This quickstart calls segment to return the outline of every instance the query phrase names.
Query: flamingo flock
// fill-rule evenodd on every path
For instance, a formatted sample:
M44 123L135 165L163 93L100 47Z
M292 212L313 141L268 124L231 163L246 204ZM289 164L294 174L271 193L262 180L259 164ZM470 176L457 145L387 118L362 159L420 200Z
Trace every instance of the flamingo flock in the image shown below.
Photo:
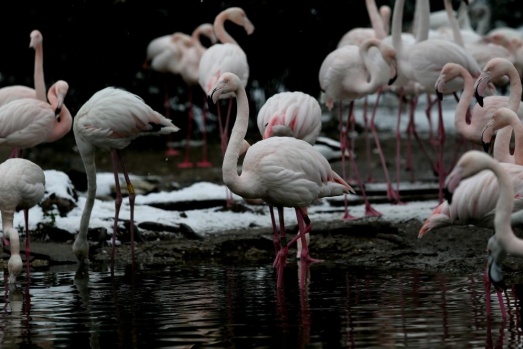
M520 120L523 114L521 77L523 37L519 32L497 29L488 32L471 27L467 2L460 3L457 17L449 0L443 0L445 21L431 17L429 0L415 0L416 12L411 31L404 31L403 10L406 0L396 0L393 10L386 5L378 8L374 0L365 0L371 27L350 29L326 55L320 66L309 68L317 80L321 95L313 96L302 91L281 91L269 97L260 108L256 121L260 139L251 145L246 139L251 117L248 94L251 68L258 63L225 27L226 21L246 32L247 40L255 41L255 26L246 10L240 7L228 7L207 22L197 25L191 35L176 31L151 40L147 48L143 68L181 76L187 92L188 107L185 152L177 169L220 167L226 189L226 209L234 205L233 193L243 198L246 203L269 205L274 239L277 287L281 288L289 250L296 242L302 274L299 280L306 280L307 267L321 260L312 257L310 235L314 232L307 208L318 199L344 195L344 211L339 220L365 219L350 215L348 195L357 195L352 186L359 188L365 202L365 217L381 217L366 195L366 183L354 160L354 148L361 146L353 137L356 123L355 102L375 95L375 104L368 119L364 103L363 124L368 157L372 157L371 134L387 184L387 200L393 205L401 205L399 173L404 170L401 146L402 103L409 99L411 108L407 136L415 136L435 173L439 188L438 205L420 228L419 238L431 231L457 224L471 224L495 230L487 245L486 287L492 284L500 293L503 281L502 264L506 257L523 255L522 243L510 227L522 223L519 212L523 207L523 127ZM136 244L133 225L135 192L123 158L123 150L139 137L152 135L170 137L180 129L171 113L170 97L166 89L163 115L155 110L138 95L117 87L106 87L94 93L72 116L65 104L70 85L62 79L46 85L43 68L43 35L35 29L30 34L30 47L35 50L34 87L16 85L0 88L0 145L10 149L12 155L0 165L0 205L4 246L10 244L9 283L15 283L22 269L18 231L11 225L14 208L29 209L41 200L45 183L41 168L23 157L23 150L48 142L59 142L72 128L77 149L84 165L88 184L87 199L72 248L81 266L89 265L89 245L87 233L95 202L96 180L95 152L100 148L109 152L114 174L116 192L111 259L115 260L120 208L123 202L119 173L123 173L129 200L132 261ZM376 122L380 97L386 94L396 95L398 101L396 139L396 187L390 178L388 164L383 154ZM456 100L454 128L465 143L484 146L484 152L473 150L462 153L456 148L454 156L457 161L448 163L444 151L446 132L441 105L444 95L453 95ZM190 160L193 114L192 91L199 88L203 94L203 132L204 148L201 161L194 163ZM339 151L335 161L341 160L341 174L334 171L330 161L315 145L323 142L322 117L326 114L336 119ZM432 127L432 107L437 106L437 132L428 134L429 151L424 148L413 114L421 94L429 101L425 114ZM212 105L217 114L221 159L208 159L206 119ZM288 240L283 215L284 208L295 209L298 233ZM28 219L26 215L26 262L30 259ZM498 87L508 88L510 96L497 95ZM210 44L207 48L199 39L206 36ZM415 149L409 143L407 160ZM222 109L222 99L228 102L226 113ZM181 155L170 149L168 156ZM277 222L273 209L277 210L279 218ZM511 150L513 132L515 149Z

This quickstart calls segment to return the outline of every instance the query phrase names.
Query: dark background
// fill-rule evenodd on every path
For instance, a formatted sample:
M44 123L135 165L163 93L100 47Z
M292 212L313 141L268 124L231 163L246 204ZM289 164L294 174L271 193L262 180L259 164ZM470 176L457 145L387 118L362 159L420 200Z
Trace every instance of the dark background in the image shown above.
M142 70L147 44L154 38L178 31L189 33L199 24L212 21L220 11L231 6L241 6L257 29L248 37L242 29L228 22L225 27L237 40L248 56L250 67L249 88L255 80L264 90L267 98L280 89L305 92L319 97L318 72L323 59L332 51L343 34L354 27L369 26L369 21L363 0L330 0L314 1L254 0L232 1L189 0L183 1L125 0L113 1L72 0L48 1L34 0L30 1L13 1L3 4L3 18L1 22L0 87L16 84L33 86L34 51L29 48L29 34L34 29L40 30L44 38L44 70L47 87L59 79L67 80L71 88L65 102L74 116L83 103L95 92L107 86L121 87L139 95L156 110L163 112L163 85L167 81L170 95L186 96L185 86L179 78ZM520 4L516 1L494 1L492 23L500 20L511 26L518 26L521 22ZM412 17L414 1L406 1L404 20L408 22ZM431 1L431 10L442 9L443 0ZM387 4L393 7L393 1L377 0L377 6ZM182 126L184 118L174 124ZM458 7L460 1L454 1L454 8ZM257 111L251 110L251 117L255 116ZM72 132L66 137L73 139Z

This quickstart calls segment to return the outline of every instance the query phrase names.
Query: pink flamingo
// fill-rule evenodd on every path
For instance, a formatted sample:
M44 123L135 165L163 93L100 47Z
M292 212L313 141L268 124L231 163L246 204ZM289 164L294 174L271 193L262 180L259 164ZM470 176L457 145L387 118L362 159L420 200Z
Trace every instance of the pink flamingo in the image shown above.
M213 24L215 34L220 42L209 47L202 56L200 62L198 72L198 80L201 87L206 95L210 95L211 90L223 72L232 72L240 78L245 87L249 77L249 67L246 55L235 39L226 31L224 25L226 21L231 21L237 25L243 27L248 35L252 34L255 28L247 16L244 10L238 7L231 7L220 12L216 17ZM224 154L227 143L228 125L230 108L227 114L225 123L223 126L220 114L220 108L217 108L220 133L222 155ZM225 94L221 96L222 99L229 98L229 107L231 104L233 94Z
M15 149L11 155L21 157L21 150L35 146L41 143L53 142L61 138L70 131L72 124L72 117L64 102L69 87L66 81L60 80L51 86L48 92L49 103L33 98L23 98L14 100L0 107L0 123L2 126L0 129L0 146L7 146Z
M514 189L514 181L511 177L514 175L507 171L507 167L505 163L501 163L484 153L477 151L469 151L462 156L454 168L449 174L446 180L446 187L450 194L448 200L450 202L454 192L460 187L464 180L468 178L472 179L484 172L488 172L491 177L495 177L497 192L493 214L494 229L495 233L489 240L487 245L488 259L486 274L485 279L487 286L487 311L490 315L490 283L495 286L501 308L503 318L505 319L506 315L500 290L505 288L502 275L501 266L507 255L516 256L523 256L523 241L516 236L511 227L511 217L514 210L514 198L517 193ZM522 172L523 167L517 165Z
M194 59L194 52L198 52L202 46L200 40L201 35L208 37L212 43L216 43L216 37L211 23L203 23L195 28L190 35L180 32L176 32L170 35L165 35L154 39L147 45L146 56L143 66L144 70L150 68L160 73L164 73L180 75L189 86L189 101L190 105L189 114L190 119L189 128L192 122L192 97L190 88L193 83L190 79L194 79L194 74L190 75L194 68L191 66L191 60ZM165 116L170 118L170 114L171 104L167 86L166 84L164 98ZM167 156L175 156L179 154L172 146L168 145Z
M429 231L446 226L459 224L460 225L472 224L478 226L493 229L495 208L499 193L499 189L497 181L493 180L493 176L492 172L486 171L471 178L465 179L453 193L452 205L445 201L435 208L431 214L425 221L420 230L418 236L420 238L424 236ZM513 198L514 204L514 212L523 209L523 173L521 165L505 162L500 164L510 176L516 194ZM493 118L501 118L503 114L507 113L509 109L502 107L495 112ZM520 222L518 216L514 216L512 225Z
M237 105L237 114L225 154L222 168L224 184L234 193L248 199L260 199L277 208L290 207L294 208L296 212L300 233L287 245L282 217L280 212L281 227L280 236L282 246L275 260L274 265L278 271L277 287L282 288L283 269L288 252L288 246L297 239L301 239L303 245L299 262L307 265L318 260L311 259L305 235L310 229L310 221L305 210L313 201L319 198L340 195L354 191L350 185L345 182L338 174L334 172L326 159L307 142L291 137L269 137L254 144L247 149L243 162L241 176L237 172L238 159L248 127L249 117L249 109L247 97L243 81L233 73L226 72L222 74L211 90L210 98L217 103L221 95L235 94ZM302 268L305 274L307 268Z
M1 106L13 100L21 98L35 98L43 101L47 101L46 96L46 87L44 79L43 64L43 37L40 31L34 29L30 34L30 43L29 47L33 48L35 51L34 74L34 83L35 87L34 89L27 86L19 85L5 86L7 87L0 88L0 106Z
M81 264L88 263L88 252L87 231L96 193L96 171L94 157L96 148L102 148L110 151L115 181L116 190L114 227L113 231L111 259L114 263L115 244L119 214L122 198L118 175L118 164L126 180L129 195L130 211L130 226L132 258L134 262L134 205L135 193L126 169L121 151L131 143L136 137L151 135L165 135L180 130L170 120L150 108L139 96L123 90L111 87L107 87L95 93L80 109L74 119L73 130L77 146L84 164L88 182L87 200L81 218L79 231L72 248Z
M11 255L8 262L9 283L14 284L22 269L23 264L20 255L20 248L18 231L13 226L13 220L15 211L21 209L27 210L39 203L45 194L45 176L43 170L36 164L28 160L20 158L11 158L0 164L0 174L0 208L2 219L2 227L4 244L9 239ZM29 272L29 254L26 252L26 263L28 267L27 271ZM27 216L25 216L26 232L28 234L27 228L28 224Z
M275 136L286 136L304 140L313 146L321 131L321 108L317 100L311 96L302 92L296 91L294 92L284 92L278 93L270 97L259 110L257 118L257 125L263 139ZM274 242L277 250L279 249L278 232L275 220L273 207L269 206L274 235ZM297 239L297 257L299 258L301 254L301 240ZM307 243L309 243L310 234L306 234Z
M350 104L347 125L351 123L353 105L355 100L376 92L383 86L394 79L396 71L396 58L395 51L388 45L377 39L370 39L360 46L351 45L342 47L333 51L324 59L319 72L319 81L328 110L332 109L335 100L339 101L339 118L340 140L342 147L342 159L343 177L346 178L345 167L345 151L347 147L347 137L350 126L343 126L342 103L347 100ZM374 122L375 113L373 114L370 125L375 142L378 149L387 180L387 192L389 199L399 202L399 197L392 187L377 135ZM358 181L364 197L366 216L380 216L381 214L371 206L365 194L365 190L354 161L351 156L351 163L356 173ZM373 58L368 55L371 47L379 48L380 55ZM343 219L355 219L348 213L348 202L345 196L345 211Z

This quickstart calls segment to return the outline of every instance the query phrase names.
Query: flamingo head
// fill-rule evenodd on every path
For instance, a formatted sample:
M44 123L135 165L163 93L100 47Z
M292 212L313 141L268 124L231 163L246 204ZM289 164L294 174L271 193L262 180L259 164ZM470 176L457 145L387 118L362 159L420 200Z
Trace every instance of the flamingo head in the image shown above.
M29 47L34 49L38 46L42 45L43 39L41 32L37 30L33 30L30 34L30 43Z

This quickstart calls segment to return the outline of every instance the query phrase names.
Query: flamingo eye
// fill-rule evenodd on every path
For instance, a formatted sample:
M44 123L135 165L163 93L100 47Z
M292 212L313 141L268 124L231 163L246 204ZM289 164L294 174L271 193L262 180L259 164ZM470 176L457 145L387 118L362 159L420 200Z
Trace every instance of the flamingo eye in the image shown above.
M267 127L269 123L267 122L265 125L265 127Z

